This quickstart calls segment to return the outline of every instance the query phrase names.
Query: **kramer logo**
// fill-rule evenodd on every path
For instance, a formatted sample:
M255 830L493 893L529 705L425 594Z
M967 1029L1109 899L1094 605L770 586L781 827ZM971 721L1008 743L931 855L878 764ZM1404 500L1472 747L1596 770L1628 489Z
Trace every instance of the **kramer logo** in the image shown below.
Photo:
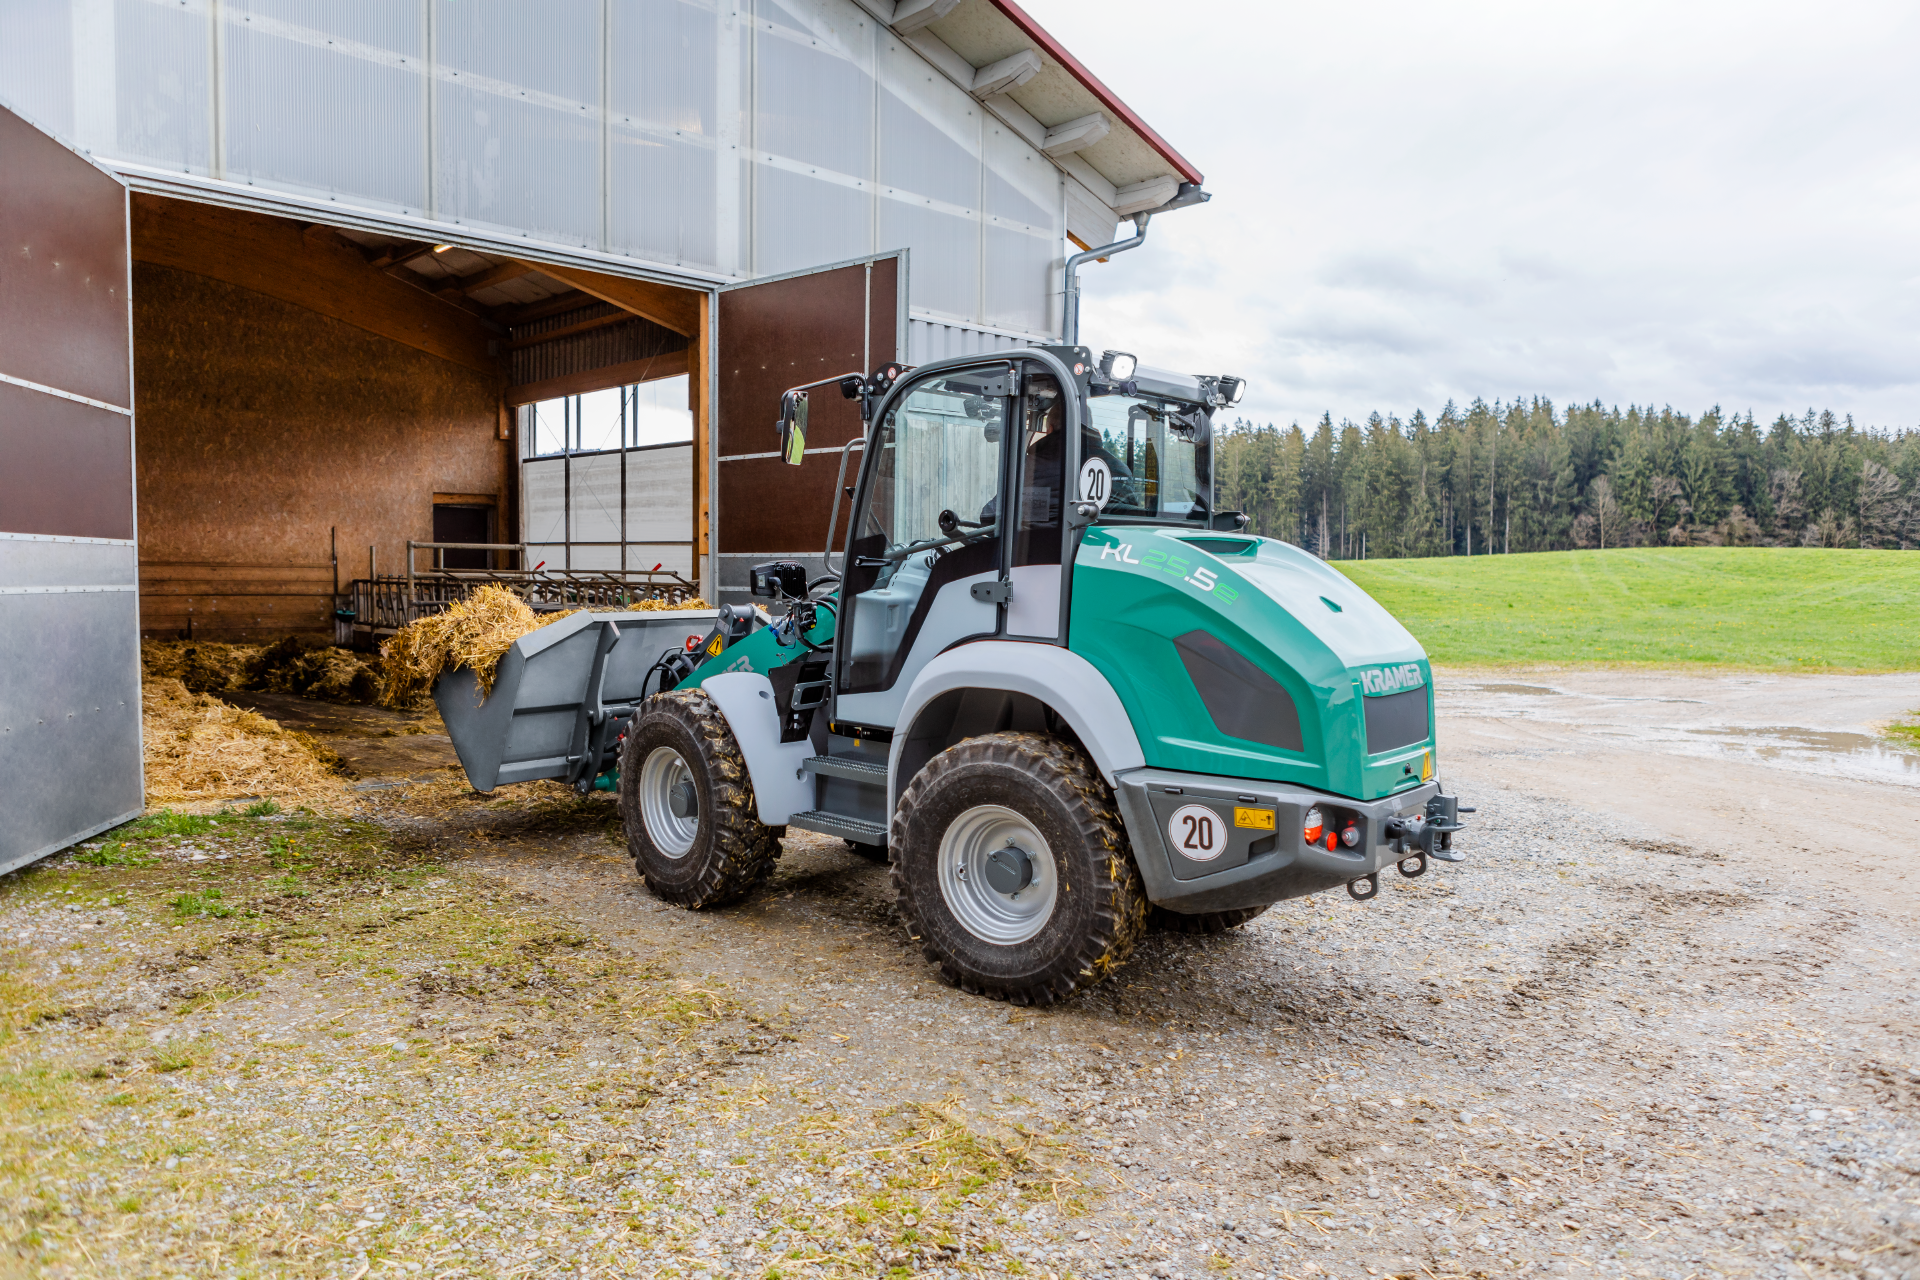
M1398 666L1363 670L1359 676L1366 696L1374 696L1388 694L1411 688L1421 687L1424 683L1420 668L1415 662Z

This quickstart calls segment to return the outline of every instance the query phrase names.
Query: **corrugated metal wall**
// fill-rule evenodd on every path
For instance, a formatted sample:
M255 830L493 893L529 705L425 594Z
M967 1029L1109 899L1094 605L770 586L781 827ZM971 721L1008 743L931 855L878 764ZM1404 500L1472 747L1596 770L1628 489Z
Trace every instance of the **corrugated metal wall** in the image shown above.
M1039 333L1057 328L1057 278L1066 235L1064 174L850 0L740 0L708 5L676 0L558 0L534 6L507 0L430 0L415 4L328 4L274 0L34 0L0 5L0 97L106 162L163 176L183 175L534 241L750 279L902 248L913 249L912 306L965 323Z
M908 362L917 365L951 357L1011 350L1032 345L1043 340L1017 337L975 329L962 325L922 319L910 319L908 327Z

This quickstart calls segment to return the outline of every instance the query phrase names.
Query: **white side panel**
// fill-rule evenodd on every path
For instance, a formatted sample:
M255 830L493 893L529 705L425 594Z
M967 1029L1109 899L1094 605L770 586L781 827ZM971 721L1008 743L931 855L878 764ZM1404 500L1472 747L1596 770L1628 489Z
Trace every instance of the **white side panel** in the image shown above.
M738 216L738 147L722 145L723 120L737 119L739 89L737 19L707 6L672 0L640 0L610 7L609 250L684 265L731 270L734 254L721 258L721 227L733 227ZM726 142L738 144L737 123ZM732 91L730 100L720 96L723 83Z
M754 0L753 60L754 276L774 275L854 258L873 251L874 52L877 22L848 0Z
M760 822L775 826L786 824L793 813L812 810L814 789L811 778L804 773L804 761L814 753L811 742L781 743L778 715L770 681L759 673L737 672L711 677L700 683L727 720L741 751L752 780Z
M597 0L546 0L533 22L519 0L465 0L460 4L435 6L440 19L434 33L436 72L433 108L434 212L453 222L524 231L537 238L571 245L596 246L602 242L601 159L601 7Z
M620 456L617 451L573 457L570 467L559 457L531 459L523 463L525 538L530 564L545 560L550 570L566 567L566 473L570 468L572 488L572 539L576 542L618 542L620 538ZM692 446L688 444L631 451L628 455L627 506L628 569L647 569L657 562L686 577L692 572ZM610 569L619 567L619 548L615 547L574 547L571 556L572 569Z
M976 317L980 304L981 258L981 170L979 148L983 108L898 40L883 35L880 48L878 247L882 249L911 246L911 305L961 318Z
M992 121L985 130L985 271L982 321L991 326L1050 333L1058 332L1053 296L1058 286L1055 280L1064 262L1064 175L1047 158L998 121Z
M900 708L918 673L946 648L969 635L994 632L997 622L997 606L972 599L969 588L975 583L996 581L997 572L988 572L947 583L940 588L892 688L880 691L841 695L835 699L835 717L882 728L899 724Z
M1015 566L1011 572L1012 593L1007 616L1007 632L1015 636L1051 639L1057 637L1060 608L1061 566L1055 565Z
M223 0L222 84L227 122L225 168L227 178L413 213L426 208L426 10L421 6L338 2L334 0Z
M967 688L999 689L1026 694L1040 700L1067 720L1093 757L1104 778L1112 784L1120 772L1145 765L1144 754L1126 711L1106 678L1084 658L1054 645L1008 641L980 641L941 653L923 667L901 704L890 760L890 794L897 796L901 780L897 776L900 758L909 737L908 728L928 703L945 692Z

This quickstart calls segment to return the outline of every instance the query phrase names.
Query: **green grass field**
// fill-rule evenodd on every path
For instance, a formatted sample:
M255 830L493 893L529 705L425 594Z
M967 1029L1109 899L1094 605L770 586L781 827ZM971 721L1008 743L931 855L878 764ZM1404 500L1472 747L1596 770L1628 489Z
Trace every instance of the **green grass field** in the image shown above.
M1539 664L1704 665L1781 670L1876 671L1920 669L1920 552L1753 548L1648 548L1402 560L1343 561L1335 565L1399 618L1420 641L1436 664L1465 666Z

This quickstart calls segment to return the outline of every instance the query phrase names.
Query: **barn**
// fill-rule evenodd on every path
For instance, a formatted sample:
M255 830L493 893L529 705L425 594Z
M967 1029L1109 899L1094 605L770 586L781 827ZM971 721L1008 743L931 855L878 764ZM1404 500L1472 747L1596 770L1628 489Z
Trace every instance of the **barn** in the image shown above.
M373 639L386 585L437 566L568 575L740 599L748 564L773 555L820 556L832 511L833 468L786 469L774 454L779 390L845 371L1058 340L1065 255L1114 241L1122 220L1198 199L1203 176L1012 0L434 0L412 5L306 0L41 0L0 6L0 639L0 871L134 817L142 808L139 637L255 639L309 631ZM812 451L836 452L860 430L851 406L823 403L811 426Z

